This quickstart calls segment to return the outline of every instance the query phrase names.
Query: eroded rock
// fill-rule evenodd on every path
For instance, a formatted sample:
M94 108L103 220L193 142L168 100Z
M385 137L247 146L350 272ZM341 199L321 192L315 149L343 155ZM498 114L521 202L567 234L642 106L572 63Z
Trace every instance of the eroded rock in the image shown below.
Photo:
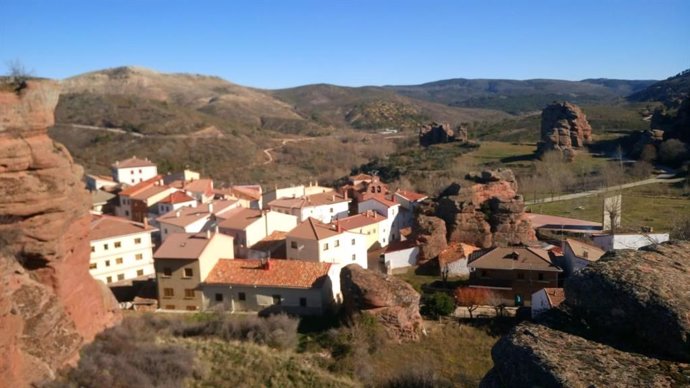
M541 140L537 146L537 152L541 155L546 152L551 151L559 151L563 153L565 158L572 160L575 156L575 151L592 142L592 129L583 111L577 105L567 102L549 104L542 112L541 119Z

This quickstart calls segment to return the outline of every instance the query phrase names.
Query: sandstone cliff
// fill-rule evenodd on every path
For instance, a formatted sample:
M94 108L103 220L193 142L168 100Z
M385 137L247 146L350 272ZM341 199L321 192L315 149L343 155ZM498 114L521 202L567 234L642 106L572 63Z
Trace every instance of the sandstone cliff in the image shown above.
M566 158L571 159L575 156L575 151L592 142L592 129L583 111L577 106L568 102L550 104L542 111L541 122L541 140L538 144L537 152L540 154L553 150L562 152Z
M88 236L89 214L88 195L81 182L82 169L73 162L67 150L47 137L47 127L53 126L53 114L59 93L58 84L47 81L29 81L27 87L17 93L6 88L0 90L0 206L0 276L2 280L0 291L0 348L4 353L0 363L0 379L8 386L19 387L43 381L51 377L58 368L77 358L80 345L89 341L100 331L118 320L119 314L113 297L104 285L95 281L88 272L89 250Z
M539 323L521 323L495 345L492 354L495 366L481 384L485 387L671 387L690 386L690 264L690 242L671 242L635 251L620 251L604 257L568 279L565 284L565 301L558 309L547 312Z
M352 264L343 268L340 274L344 313L351 317L357 314L367 314L375 318L386 330L390 337L399 341L414 341L418 340L423 329L423 322L419 312L420 302L420 295L406 282L396 277L387 276L373 271L369 271L356 264Z
M524 212L524 201L522 196L517 194L517 182L511 170L499 169L468 174L465 180L450 186L434 201L428 201L417 214L418 226L428 221L422 217L436 217L445 221L446 237L448 242L461 242L484 248L509 245L526 244L536 240L535 232ZM428 236L428 232L418 227L415 235L420 243L422 251L439 252L444 248L443 244L435 244L439 249L427 247L429 241L437 241L441 228L432 228L437 234Z

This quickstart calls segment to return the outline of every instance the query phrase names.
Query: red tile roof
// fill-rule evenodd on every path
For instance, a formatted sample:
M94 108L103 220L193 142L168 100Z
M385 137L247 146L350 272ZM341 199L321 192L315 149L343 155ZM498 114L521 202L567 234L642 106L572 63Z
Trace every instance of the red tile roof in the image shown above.
M185 192L181 191L177 191L164 198L164 199L159 202L162 203L167 203L174 204L187 202L196 201L196 200L185 193Z
M419 201L428 198L428 196L424 194L414 192L410 191L399 190L395 193L406 199L413 202Z
M310 217L301 223L286 235L289 237L300 238L305 239L320 240L334 236L339 235L340 233L335 226L325 224L316 219Z
M142 223L132 221L124 218L106 215L98 215L92 214L91 219L89 235L89 239L92 241L139 233L156 231L157 229Z
M293 198L282 198L271 201L268 205L284 208L297 209L314 206L320 206L351 201L343 195L332 192L319 193L303 197Z
M122 196L129 196L134 195L153 186L158 185L162 182L163 175L157 175L157 176L129 187L123 190L119 194Z
M332 224L346 230L351 230L362 227L381 222L386 220L387 218L374 211L371 211L339 219Z
M564 288L544 288L547 298L551 307L556 307L560 305L565 299Z
M221 259L210 272L205 281L206 284L217 284L296 288L317 288L323 285L331 265L330 263L313 262L298 260L283 260L269 259L267 264L262 264L262 260L246 259Z
M169 186L190 192L197 193L202 193L205 195L209 196L213 195L213 180L204 178L196 180L188 181L177 180L170 183Z
M117 161L111 166L114 168L127 168L148 167L154 167L157 165L147 159L140 159L135 156L134 157L121 161Z
M393 200L388 199L384 194L380 194L364 193L362 197L362 201L360 202L364 202L370 200L374 200L386 206L387 207L399 206L401 204Z

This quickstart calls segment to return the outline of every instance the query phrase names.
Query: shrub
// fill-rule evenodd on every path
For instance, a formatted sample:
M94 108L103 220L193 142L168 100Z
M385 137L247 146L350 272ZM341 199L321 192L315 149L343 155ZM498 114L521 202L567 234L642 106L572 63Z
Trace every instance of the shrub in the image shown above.
M385 383L381 385L386 388L447 388L454 387L452 383L439 377L432 372L427 370L410 370L405 373L390 379Z
M685 144L681 141L677 139L670 139L665 141L660 145L659 150L659 155L658 155L662 162L667 163L672 165L676 165L680 163L686 156L687 152L687 148Z
M434 318L437 318L441 316L447 316L453 313L455 309L455 303L453 298L447 294L441 292L437 292L430 296L426 298L422 311L423 314Z

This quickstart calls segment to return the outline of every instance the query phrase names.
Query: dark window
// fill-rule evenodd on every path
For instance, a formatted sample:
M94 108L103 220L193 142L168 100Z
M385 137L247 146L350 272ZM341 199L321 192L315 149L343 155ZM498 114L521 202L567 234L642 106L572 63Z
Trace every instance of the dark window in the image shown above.
M298 248L298 243L296 241L292 241L291 244L291 248L296 249Z
M481 277L488 277L488 271L484 270L482 270L480 274Z
M109 276L106 278L106 282L108 283L112 283L112 278L113 277Z
M307 305L307 299L305 298L300 298L299 302L301 307L306 307Z
M276 305L280 305L282 300L280 295L274 295L272 296L273 300L273 304Z
M138 276L142 276L144 275L144 271L141 269L140 269L136 271L137 276L140 277Z
M118 281L124 280L124 274L118 274L117 277Z
M184 268L184 277L188 278L193 276L193 269L189 268Z
M241 301L245 301L246 299L246 294L243 292L239 292L238 295L238 300Z
M91 246L91 252L95 252L95 246Z
M518 272L517 275L517 279L523 280L525 278L524 273L520 272Z
M542 281L543 279L544 281L544 275L543 273L539 273L538 276L538 280Z
M106 267L109 267L110 266L110 262L111 261L107 260L105 262Z
M114 243L114 247L116 248L120 248L121 246L121 242L117 241Z
M215 301L220 302L224 301L223 300L223 294L219 293L216 293L215 296Z
M174 296L174 292L173 288L164 288L164 297L172 297Z
M103 244L104 250L108 250L109 249L108 244L104 244L104 246Z
M175 310L175 305L165 305L165 309L170 310Z
M141 242L141 238L135 238L134 240L135 244L140 244Z
M171 268L167 267L165 268L163 268L163 276L168 277L170 277L172 275L172 271Z
M186 310L191 311L195 311L197 310L197 306L186 306Z
M193 298L195 297L195 293L194 289L185 289L185 298Z

